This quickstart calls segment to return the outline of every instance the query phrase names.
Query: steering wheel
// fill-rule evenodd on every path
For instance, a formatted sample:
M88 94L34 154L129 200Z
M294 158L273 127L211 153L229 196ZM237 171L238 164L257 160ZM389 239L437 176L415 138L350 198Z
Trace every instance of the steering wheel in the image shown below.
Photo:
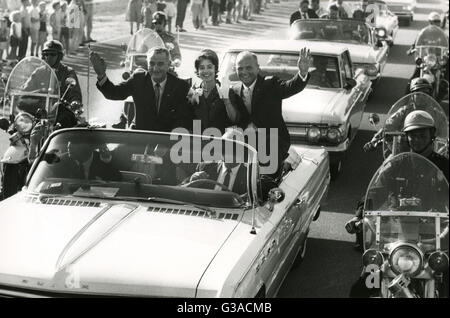
M214 180L208 179L197 179L186 184L185 187L193 187L199 184L204 184L202 183L210 184L216 186L216 185L221 187L221 189L226 191L231 192L231 190L223 184Z

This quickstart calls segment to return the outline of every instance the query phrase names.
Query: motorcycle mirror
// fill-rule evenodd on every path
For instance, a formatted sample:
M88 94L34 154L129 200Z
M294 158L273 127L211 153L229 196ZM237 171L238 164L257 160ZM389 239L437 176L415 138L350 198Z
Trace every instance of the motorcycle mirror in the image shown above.
M373 126L377 126L379 124L380 120L380 118L378 114L374 113L373 113L369 115L369 123Z
M122 74L122 78L125 80L128 80L130 77L130 73L129 72L125 72Z
M69 77L65 80L65 84L68 86L71 86L72 87L76 85L76 80L74 78L70 77Z
M0 129L5 130L3 131L8 131L8 129L10 125L10 123L8 119L4 118L0 118Z

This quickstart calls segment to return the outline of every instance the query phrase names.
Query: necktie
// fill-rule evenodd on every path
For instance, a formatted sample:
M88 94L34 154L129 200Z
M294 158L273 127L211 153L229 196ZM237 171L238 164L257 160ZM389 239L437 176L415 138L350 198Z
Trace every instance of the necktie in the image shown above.
M230 187L231 171L230 167L229 169L228 167L225 172L225 175L223 183L225 186L229 188L229 190L233 190Z
M248 88L244 86L243 91L243 97L244 103L247 109L249 114L251 114L251 97L250 88Z
M155 100L156 112L158 115L159 111L160 97L160 84L158 83L156 83L154 88L155 94Z

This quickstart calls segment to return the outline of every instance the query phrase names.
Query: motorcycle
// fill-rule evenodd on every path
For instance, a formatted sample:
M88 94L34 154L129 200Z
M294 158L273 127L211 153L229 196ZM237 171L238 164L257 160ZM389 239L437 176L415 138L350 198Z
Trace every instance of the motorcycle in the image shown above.
M399 99L390 109L387 115L382 129L377 132L372 140L364 146L364 151L373 150L382 145L384 158L385 160L393 153L409 151L409 147L406 141L405 136L401 131L403 126L404 120L409 113L415 110L423 110L429 113L434 119L436 127L436 137L434 141L434 150L438 153L448 158L449 142L449 123L444 111L438 102L430 96L421 92L414 92ZM381 120L377 114L371 114L369 120L373 126L377 126ZM392 149L397 146L400 149ZM394 144L394 139L398 140Z
M125 80L129 79L133 73L139 69L144 70L148 70L147 61L147 52L154 47L166 47L169 51L173 49L173 43L167 43L166 45L156 31L147 28L143 28L134 34L129 41L128 45L122 44L122 48L125 53L125 59L120 64L120 66L125 68L125 70L122 74L122 78ZM120 117L120 122L113 125L113 128L128 129L132 128L134 122L135 112L134 101L130 96L124 103L123 111ZM176 71L175 68L180 66L173 63L170 67L169 72L176 75Z
M414 46L414 49L407 51L408 55L414 54L416 66L420 74L414 73L420 77L427 79L433 87L433 97L440 102L444 97L448 95L449 88L448 75L449 43L446 34L440 27L434 25L430 25L419 33Z
M376 296L384 298L425 298L448 297L444 278L448 273L449 264L448 251L449 239L448 235L449 201L448 194L449 188L448 183L442 172L430 161L418 154L409 152L398 154L389 158L377 171L370 182L365 199L362 224L363 230L364 253L362 259L366 275L365 280L366 287L379 292Z
M4 197L8 197L21 189L29 167L28 159L31 151L39 151L41 146L50 133L57 129L75 125L81 119L82 107L79 103L69 104L65 99L66 94L75 84L72 78L67 79L68 87L62 96L60 96L60 86L56 75L53 69L41 59L34 57L29 57L20 61L11 72L6 85L3 102L0 106L0 112L3 116L0 121L10 136L6 143L4 139L0 148L7 149L0 160L4 168L3 189ZM40 140L36 148L30 149L32 136L38 126L40 130ZM5 184L6 179L10 181L10 185Z

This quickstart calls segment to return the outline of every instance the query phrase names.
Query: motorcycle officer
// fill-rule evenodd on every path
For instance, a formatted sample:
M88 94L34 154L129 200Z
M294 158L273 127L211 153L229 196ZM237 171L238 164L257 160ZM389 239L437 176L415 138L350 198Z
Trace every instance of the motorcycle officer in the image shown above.
M171 57L172 65L178 68L181 64L181 54L180 50L179 45L174 35L166 31L165 30L167 18L165 13L161 11L158 11L153 14L152 19L152 24L154 29L162 39L166 46L169 50Z
M436 127L434 119L428 112L421 110L414 110L405 117L402 131L406 134L407 143L411 151L425 157L436 165L443 173L448 182L449 179L449 160L445 157L435 152L433 147L436 134ZM358 250L362 250L363 246L363 239L361 230L357 228L362 218L364 203L364 198L358 202L355 217L348 221L345 227L350 234L356 233L356 239L355 248Z

